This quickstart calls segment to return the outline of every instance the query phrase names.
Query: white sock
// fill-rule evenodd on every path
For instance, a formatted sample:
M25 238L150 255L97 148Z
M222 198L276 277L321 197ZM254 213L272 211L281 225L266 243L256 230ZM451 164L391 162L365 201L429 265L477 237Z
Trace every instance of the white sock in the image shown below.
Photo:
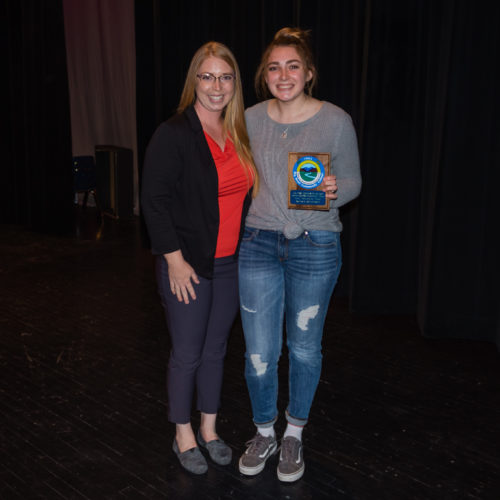
M264 437L270 437L270 436L274 437L275 435L274 426L265 427L261 427L257 426L257 429L259 433L260 434Z
M296 426L289 423L288 422L285 432L283 436L284 438L290 436L291 436L301 441L302 436L303 426Z

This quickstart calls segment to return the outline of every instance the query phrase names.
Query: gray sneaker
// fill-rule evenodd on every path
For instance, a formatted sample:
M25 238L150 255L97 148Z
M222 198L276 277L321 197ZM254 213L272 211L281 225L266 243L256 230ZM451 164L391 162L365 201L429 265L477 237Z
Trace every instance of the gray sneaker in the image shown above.
M282 439L279 463L277 470L278 480L286 482L292 482L297 480L302 477L305 469L305 465L303 459L302 442L291 436L289 436Z
M277 443L275 437L264 437L258 431L254 438L246 443L247 449L244 454L240 457L239 464L239 471L243 474L251 476L258 474L263 470L267 459L277 451Z

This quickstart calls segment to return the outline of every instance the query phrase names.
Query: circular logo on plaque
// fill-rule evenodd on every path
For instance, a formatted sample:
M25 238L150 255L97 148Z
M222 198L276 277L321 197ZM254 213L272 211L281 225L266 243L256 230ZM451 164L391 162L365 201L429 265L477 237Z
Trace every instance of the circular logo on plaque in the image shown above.
M294 165L293 170L293 176L297 185L305 189L313 189L317 187L322 183L325 173L324 167L320 160L313 156L305 156L298 159Z

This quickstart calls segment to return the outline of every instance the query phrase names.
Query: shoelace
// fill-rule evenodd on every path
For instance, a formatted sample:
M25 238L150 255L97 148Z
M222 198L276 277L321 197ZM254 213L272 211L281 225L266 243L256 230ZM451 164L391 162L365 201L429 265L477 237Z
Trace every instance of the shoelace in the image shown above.
M287 439L283 439L280 447L282 459L285 461L291 461L289 460L295 459L294 454L295 442L290 439L286 440Z
M251 453L255 451L256 451L260 454L261 451L268 447L268 438L264 437L259 434L257 434L250 440L246 442L246 446L250 447L249 448L247 453Z

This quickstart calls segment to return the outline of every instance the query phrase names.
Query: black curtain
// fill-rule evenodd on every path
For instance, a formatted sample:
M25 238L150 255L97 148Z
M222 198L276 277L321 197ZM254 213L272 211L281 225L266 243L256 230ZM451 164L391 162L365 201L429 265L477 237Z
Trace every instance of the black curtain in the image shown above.
M361 313L416 313L423 334L432 337L451 337L495 341L500 345L500 300L497 258L499 250L495 235L499 226L493 190L497 187L499 164L498 129L495 118L499 112L498 78L500 5L466 0L433 1L429 0L311 0L307 2L284 0L240 1L205 0L177 3L136 1L137 84L139 160L156 125L174 112L192 53L211 38L227 44L236 55L243 76L246 106L256 102L253 90L253 76L262 51L276 30L289 24L311 29L320 73L316 97L336 103L352 115L358 133L364 185L360 198L342 209L344 267L336 294L349 295L352 310Z
M500 254L497 234L500 227L497 199L493 191L500 181L500 147L498 121L500 106L498 91L500 87L500 39L498 27L500 22L500 7L498 3L488 7L465 1L456 3L451 26L446 26L450 49L446 79L446 105L439 149L435 147L436 158L428 155L426 159L428 176L435 175L425 203L427 211L423 220L428 227L422 246L422 266L419 302L419 318L424 334L434 337L443 336L493 340L500 324L500 305L498 261ZM496 336L497 344L500 348L500 337Z
M4 53L3 64L6 73L2 103L2 121L4 145L2 163L2 190L0 210L0 223L20 225L33 230L50 233L65 234L71 232L73 216L73 197L70 118L62 5L60 1L9 0L1 4L0 34Z
M352 288L352 307L357 311L380 312L417 312L422 334L432 337L450 337L497 341L500 316L497 260L499 251L496 235L499 225L493 191L498 183L500 162L497 119L499 108L499 6L458 0L445 2L420 1L414 2L377 1L372 3L366 24L366 93L361 104L364 108L362 139L364 189L360 200Z

